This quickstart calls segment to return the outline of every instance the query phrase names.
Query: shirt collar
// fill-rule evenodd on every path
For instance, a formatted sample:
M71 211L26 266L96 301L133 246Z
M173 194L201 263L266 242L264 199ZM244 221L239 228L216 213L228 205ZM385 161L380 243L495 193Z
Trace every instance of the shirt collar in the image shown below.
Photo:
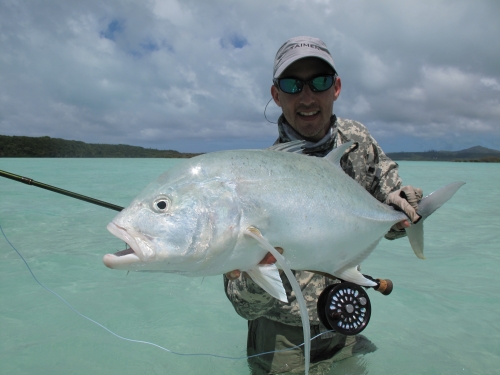
M307 141L289 125L283 115L281 115L278 121L278 127L280 135L279 143L284 143L296 140L305 140L305 153L320 156L322 156L332 150L335 139L338 131L337 132L336 116L332 115L330 122L330 127L326 135L322 139L317 142Z

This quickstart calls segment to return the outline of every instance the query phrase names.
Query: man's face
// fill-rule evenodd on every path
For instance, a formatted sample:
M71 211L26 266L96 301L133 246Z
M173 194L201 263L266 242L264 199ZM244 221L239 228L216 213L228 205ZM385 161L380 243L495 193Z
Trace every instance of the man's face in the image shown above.
M306 139L312 141L319 141L325 136L329 129L333 108L333 102L338 98L341 88L341 81L337 76L336 80L331 88L322 92L312 92L307 83L303 88L301 92L293 94L287 94L280 89L273 85L271 88L271 94L276 104L281 107L285 118L295 131L302 135ZM327 63L317 58L312 57L299 60L290 66L281 74L280 78L287 78L291 77L303 80L307 80L323 74L332 74L333 70Z

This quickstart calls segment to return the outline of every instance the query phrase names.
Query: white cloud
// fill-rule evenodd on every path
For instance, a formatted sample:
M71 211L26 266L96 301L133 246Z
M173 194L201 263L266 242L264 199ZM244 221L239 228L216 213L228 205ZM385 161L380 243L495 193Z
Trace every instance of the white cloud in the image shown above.
M412 137L433 148L434 137L446 137L446 132L454 132L459 140L457 147L471 147L469 139L480 140L484 146L500 148L499 115L500 50L493 48L500 33L497 18L498 6L495 1L472 3L465 1L402 2L394 0L377 2L358 0L352 2L263 0L249 2L186 0L157 0L133 2L92 0L36 2L21 0L0 2L0 134L62 137L90 142L111 142L190 151L206 151L227 147L265 146L276 139L276 128L265 120L263 112L270 95L272 65L275 52L287 38L297 35L313 35L322 38L330 48L343 83L342 95L334 106L339 117L351 117L367 124L383 146L395 147L396 142ZM273 122L279 115L279 111L272 102L266 113Z
M485 78L481 78L480 81L483 85L496 91L500 91L500 85L496 79L495 78L483 77Z
M161 20L168 20L173 24L177 26L184 27L188 27L197 21L193 16L188 6L183 6L179 1L173 0L154 0L153 3L153 12L156 17Z
M357 115L361 115L366 113L370 111L371 107L370 104L364 96L360 96L356 97L355 101L352 105L351 109L352 113L356 114Z

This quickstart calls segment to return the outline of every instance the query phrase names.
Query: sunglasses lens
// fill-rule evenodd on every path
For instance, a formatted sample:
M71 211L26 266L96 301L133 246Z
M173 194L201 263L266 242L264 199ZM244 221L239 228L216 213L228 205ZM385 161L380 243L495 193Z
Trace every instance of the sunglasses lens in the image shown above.
M314 91L319 91L317 92L328 90L333 84L333 76L329 75L327 76L321 76L314 78L311 82L313 90Z
M303 86L306 82L299 79L291 78L285 78L277 80L280 88L283 92L287 93L292 94L298 93L302 91ZM313 92L320 92L325 91L332 87L334 80L335 76L329 75L316 77L307 83Z
M279 80L279 86L283 92L292 94L295 93L300 92L302 88L302 85L300 81L292 78L285 78Z

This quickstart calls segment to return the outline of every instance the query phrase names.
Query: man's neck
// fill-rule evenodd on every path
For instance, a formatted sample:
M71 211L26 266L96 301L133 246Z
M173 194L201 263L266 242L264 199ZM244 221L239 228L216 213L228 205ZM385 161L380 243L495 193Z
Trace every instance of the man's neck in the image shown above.
M336 116L334 115L330 118L331 124L326 135L321 140L314 142L306 139L292 128L287 122L283 115L278 119L278 128L280 136L279 139L279 143L284 143L296 140L305 140L305 153L318 156L322 156L330 151L333 147L334 140L337 135Z

